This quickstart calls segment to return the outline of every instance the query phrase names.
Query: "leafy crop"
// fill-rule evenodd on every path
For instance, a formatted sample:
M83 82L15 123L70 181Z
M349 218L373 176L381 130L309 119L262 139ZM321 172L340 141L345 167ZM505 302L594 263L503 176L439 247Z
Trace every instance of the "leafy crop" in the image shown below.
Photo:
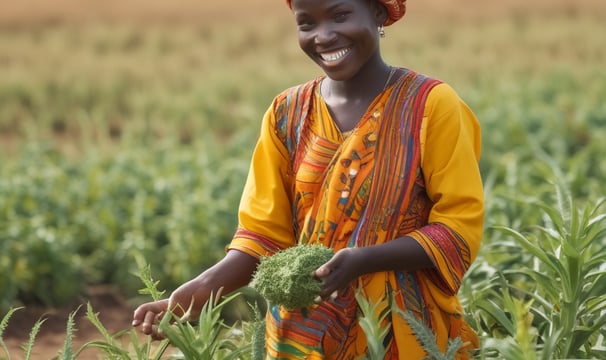
M553 200L549 203L531 196L516 200L521 204L537 209L540 216L535 224L520 223L521 230L497 225L493 229L503 236L504 241L492 244L486 251L507 251L515 260L515 267L503 262L490 266L484 258L472 270L469 275L471 279L483 268L492 270L489 276L476 284L466 282L474 290L464 292L470 301L469 308L473 315L476 327L488 336L484 348L496 350L508 359L530 359L530 353L533 359L602 358L606 353L602 344L606 335L606 274L603 269L606 258L606 214L602 210L606 201L601 197L580 206L572 197L570 187L564 180L565 176L555 164L546 159L552 174L547 178L553 181Z
M250 286L256 290L271 304L278 304L288 308L306 307L313 304L321 289L321 283L311 273L333 257L333 250L322 245L310 244L312 245L298 245L278 252L271 256L262 258Z

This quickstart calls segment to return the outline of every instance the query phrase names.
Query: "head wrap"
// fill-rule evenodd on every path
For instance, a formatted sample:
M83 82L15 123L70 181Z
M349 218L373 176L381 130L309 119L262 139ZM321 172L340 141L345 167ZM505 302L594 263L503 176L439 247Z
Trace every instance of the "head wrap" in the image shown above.
M375 0L382 4L386 9L388 14L388 18L386 20L384 24L385 26L390 25L402 18L406 12L406 0ZM288 6L292 9L291 1L293 0L286 0Z
M377 0L386 7L388 13L388 17L384 24L385 26L390 25L402 18L406 12L406 0Z

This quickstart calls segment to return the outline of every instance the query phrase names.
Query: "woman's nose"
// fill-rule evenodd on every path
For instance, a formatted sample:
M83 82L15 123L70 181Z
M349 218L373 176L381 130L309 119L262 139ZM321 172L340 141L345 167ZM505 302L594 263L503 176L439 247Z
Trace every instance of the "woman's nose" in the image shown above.
M314 38L315 44L319 45L328 44L332 42L336 39L336 33L334 27L330 24L321 24L316 28L316 32Z

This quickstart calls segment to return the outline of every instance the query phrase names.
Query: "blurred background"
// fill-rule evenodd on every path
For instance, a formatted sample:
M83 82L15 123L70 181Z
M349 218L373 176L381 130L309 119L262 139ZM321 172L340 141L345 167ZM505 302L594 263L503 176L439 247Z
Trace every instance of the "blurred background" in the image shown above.
M55 314L100 294L111 303L96 302L107 322L117 320L116 328L128 325L132 306L148 299L137 293L142 284L137 275L147 264L161 288L169 291L220 259L237 223L236 209L262 115L277 92L321 74L298 48L294 20L283 0L212 1L102 0L0 0L0 315L20 304L33 311L30 320L45 313ZM545 157L557 165L575 197L583 201L605 195L606 102L606 2L599 0L502 0L410 0L406 17L387 29L382 47L387 62L429 74L450 83L480 118L485 136L481 166L487 189L487 228L494 224L518 226L542 217L527 208L511 209L507 197L528 194L549 199L551 188L545 174ZM32 326L25 318L11 323L7 343L17 346ZM499 238L487 229L487 245Z

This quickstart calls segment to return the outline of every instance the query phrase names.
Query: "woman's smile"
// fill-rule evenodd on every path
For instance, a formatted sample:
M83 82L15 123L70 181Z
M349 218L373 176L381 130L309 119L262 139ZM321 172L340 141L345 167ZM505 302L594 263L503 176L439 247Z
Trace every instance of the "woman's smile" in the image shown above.
M325 52L318 52L319 57L326 63L329 64L333 64L343 59L344 58L350 53L351 47L346 47L348 48L343 48L335 51Z

